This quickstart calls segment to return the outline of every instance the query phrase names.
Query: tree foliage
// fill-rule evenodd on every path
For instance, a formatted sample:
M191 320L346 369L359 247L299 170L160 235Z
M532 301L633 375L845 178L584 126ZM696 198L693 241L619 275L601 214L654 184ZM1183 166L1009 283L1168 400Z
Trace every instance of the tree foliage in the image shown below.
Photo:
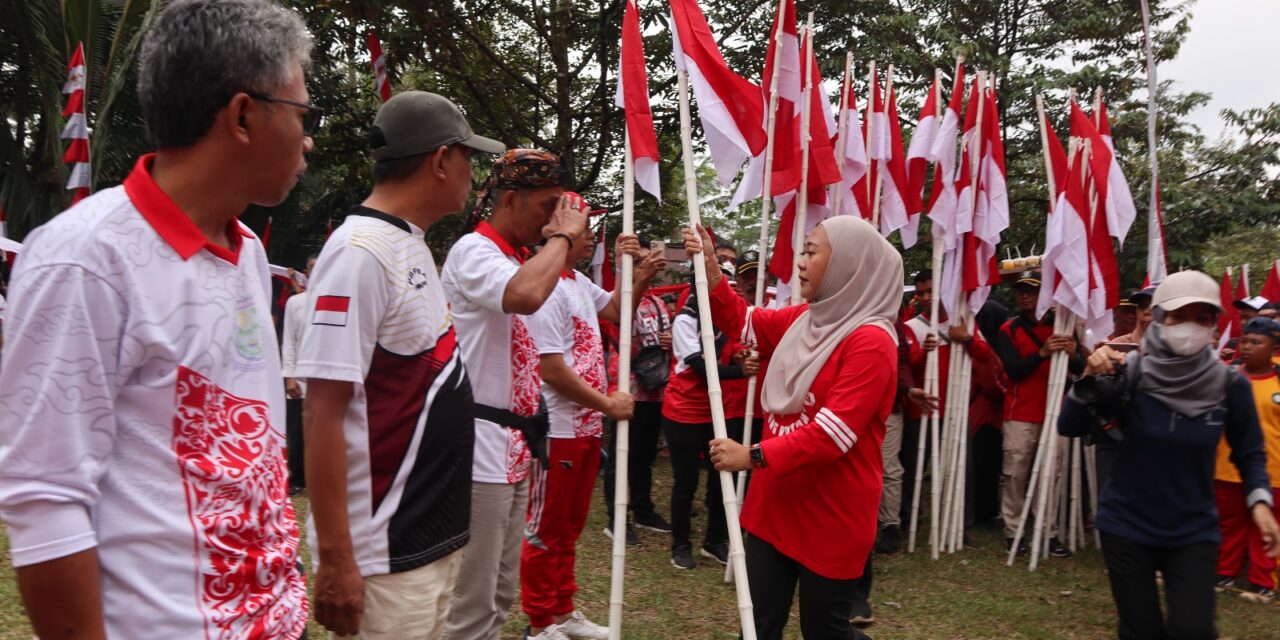
M476 130L513 146L538 146L565 154L573 188L597 204L620 210L622 118L613 101L623 0L283 0L302 14L318 40L308 89L329 116L309 159L310 171L286 203L276 209L247 211L244 220L258 230L273 215L273 261L297 266L322 243L330 219L335 223L368 191L368 157L364 136L378 106L363 38L371 28L381 37L395 90L422 88L449 96L462 106ZM1023 254L1043 245L1046 186L1035 116L1035 95L1043 95L1051 116L1065 134L1067 90L1078 89L1083 100L1099 87L1107 98L1118 156L1130 180L1140 215L1120 255L1124 282L1136 284L1144 272L1149 173L1146 136L1146 94L1139 8L1136 0L800 0L798 10L815 13L817 53L832 99L848 49L859 59L854 90L866 96L865 61L892 62L904 129L908 136L935 68L943 68L948 92L955 55L965 55L967 68L992 71L1006 140L1012 224L1005 241ZM97 188L121 181L135 156L147 150L132 84L137 36L154 6L146 0L0 0L0 108L4 113L0 150L6 165L0 193L18 235L56 213L65 203L59 132L65 61L76 40L84 38L90 52L90 112ZM1199 267L1212 256L1207 242L1277 219L1280 104L1222 114L1232 133L1212 142L1187 122L1187 115L1209 99L1203 92L1179 93L1166 81L1158 94L1162 188L1171 267ZM640 7L660 151L663 200L637 196L637 229L651 236L674 237L686 208L667 3L645 0ZM700 1L733 69L758 83L776 4L768 0L704 0ZM729 213L726 193L710 178L695 117L701 209L741 249L755 247L758 202ZM1193 5L1185 0L1153 1L1157 60L1172 60L1188 31ZM455 215L434 227L428 237L440 256L461 232L462 218ZM928 263L928 246L906 252L908 271ZM486 162L477 161L477 182L487 173Z

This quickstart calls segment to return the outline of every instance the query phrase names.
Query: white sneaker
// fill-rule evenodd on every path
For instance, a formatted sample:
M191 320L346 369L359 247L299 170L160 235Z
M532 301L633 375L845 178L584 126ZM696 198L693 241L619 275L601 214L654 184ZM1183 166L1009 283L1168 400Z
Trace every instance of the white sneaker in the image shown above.
M570 637L565 634L560 625L553 625L545 628L541 633L532 636L528 635L530 630L526 629L525 640L570 640Z
M607 627L598 625L586 619L584 615L575 610L567 621L555 625L569 640L607 640L609 636Z

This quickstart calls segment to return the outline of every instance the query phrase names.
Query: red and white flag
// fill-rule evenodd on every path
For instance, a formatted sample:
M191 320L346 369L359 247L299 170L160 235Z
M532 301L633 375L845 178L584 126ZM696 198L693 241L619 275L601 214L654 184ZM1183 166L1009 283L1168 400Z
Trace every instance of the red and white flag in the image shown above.
M1088 329L1096 336L1107 336L1112 333L1113 321L1111 310L1119 304L1119 275L1113 240L1105 211L1109 188L1107 179L1113 160L1110 149L1091 119L1073 101L1071 120L1072 137L1078 139L1081 145L1080 155L1087 147L1089 156L1085 186L1089 205L1088 219L1090 264L1090 288L1088 313L1084 318Z
M777 103L775 115L771 190L771 195L776 197L793 192L797 189L801 180L801 131L800 106L802 99L802 76L799 39L794 0L783 0L770 33L761 83L761 130L767 133L768 107L770 101L773 76L777 73ZM763 151L753 156L730 203L730 210L736 210L738 205L761 196L763 189L763 176L766 159Z
M978 207L974 214L974 236L977 241L975 288L966 287L971 293L971 307L975 312L982 307L990 293L990 287L1001 282L996 251L1004 231L1008 228L1010 221L1004 149L1000 116L994 90L989 86L985 93L985 112L983 123L982 163L979 169L980 177Z
M1225 348L1232 337L1239 336L1241 332L1239 312L1234 306L1233 289L1229 268L1223 275L1220 285L1220 303L1223 309L1218 319L1218 328L1221 333L1218 346L1219 350Z
M854 185L853 194L862 217L869 221L874 220L874 190L877 178L884 160L888 159L892 153L889 141L889 135L885 110L885 102L882 95L877 73L873 73L871 79L871 88L867 101L867 119L862 124L862 137L866 148L867 170Z
M937 77L931 86L918 118L906 155L908 175L908 189L919 197L925 185L929 160L929 153L937 136L940 123L937 110L939 89Z
M904 250L913 247L918 239L919 214L922 208L920 192L912 190L907 167L906 158L896 100L896 92L889 86L887 121L890 149L890 156L885 160L881 181L881 231L886 237L895 230L899 230Z
M698 105L698 114L718 178L723 186L730 185L747 159L761 153L766 145L766 134L761 126L764 109L759 87L730 70L718 49L715 38L696 0L669 0L672 15L674 55L677 68L686 72Z
M1272 265L1262 289L1260 295L1272 302L1280 302L1280 261L1276 261Z
M1129 230L1136 217L1136 208L1128 182L1116 156L1105 101L1099 101L1099 108L1096 116L1100 135L1110 155L1108 170L1105 176L1107 198L1105 202L1105 208L1108 229L1122 246Z
M272 224L272 217L269 216L263 232L260 238L262 244L265 252L268 248L270 239Z
M944 252L956 250L958 237L955 231L955 219L957 201L956 176L957 143L964 102L964 68L961 63L957 68L953 89L948 107L944 112L926 157L928 161L936 163L933 186L927 208L928 215L933 224L934 241L939 243ZM941 283L942 274L935 274Z
M620 65L614 104L624 110L627 133L629 140L636 182L643 189L661 201L658 146L651 112L642 36L638 11L633 0L627 0L622 23Z
M68 78L62 90L68 97L62 116L68 119L60 135L61 139L70 141L63 156L63 163L71 166L66 189L73 190L72 205L89 196L91 184L91 173L87 113L84 97L86 82L86 69L83 44L79 42L68 65Z
M982 137L978 129L977 114L982 97L979 78L975 78L970 92L965 115L962 151L960 165L955 175L955 185L956 203L948 231L951 237L944 259L944 268L938 291L942 296L941 300L950 317L957 317L961 312L969 308L967 299L962 294L966 281L973 279L964 275L965 269L975 267L975 262L964 254L973 248L972 239L965 237L973 233L974 213L977 202L975 192L981 179L981 172L975 173L971 168L976 164L980 166Z
M325 295L316 297L312 322L313 324L335 326L347 326L347 322L351 297L343 296Z
M868 171L868 161L860 112L856 105L857 101L852 82L849 82L848 94L840 101L843 106L839 116L844 123L845 133L843 141L838 141L837 162L840 167L841 181L832 187L832 198L836 189L842 191L838 214L869 217L869 213L863 214L853 191L855 186Z
M367 35L367 44L370 54L375 82L375 88L384 103L391 98L391 94L386 59L375 31L370 30Z
M1049 195L1046 225L1046 238L1041 266L1041 278L1042 284L1037 306L1037 317L1043 317L1053 305L1057 287L1060 282L1057 265L1057 255L1065 249L1064 241L1069 231L1066 221L1056 210L1058 200L1071 180L1068 168L1066 153L1060 139L1046 115L1045 115L1041 124L1044 130L1050 169L1055 191ZM1072 223L1079 224L1084 221L1078 217L1078 211L1072 210L1072 215L1077 217Z
M614 269L606 239L606 225L602 222L596 236L596 246L591 261L593 281L599 287L607 291L613 291L615 283Z
M1251 297L1249 291L1249 284L1248 279L1249 275L1248 264L1240 265L1240 273L1237 279L1235 294L1235 300L1243 300Z

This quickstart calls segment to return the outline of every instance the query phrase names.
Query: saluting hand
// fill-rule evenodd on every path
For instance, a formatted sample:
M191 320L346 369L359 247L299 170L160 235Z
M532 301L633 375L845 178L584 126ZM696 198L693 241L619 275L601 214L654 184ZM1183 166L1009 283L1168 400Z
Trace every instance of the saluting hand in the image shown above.
M555 233L564 233L573 238L580 238L586 231L588 224L588 215L581 198L566 194L561 196L549 222L543 227L543 236L548 237Z

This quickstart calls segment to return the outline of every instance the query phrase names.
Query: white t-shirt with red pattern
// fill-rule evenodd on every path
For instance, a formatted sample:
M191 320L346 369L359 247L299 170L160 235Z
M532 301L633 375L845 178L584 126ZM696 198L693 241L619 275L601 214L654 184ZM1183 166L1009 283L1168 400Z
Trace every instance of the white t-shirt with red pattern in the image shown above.
M281 370L272 318L268 263L260 241L238 221L226 227L232 250L213 244L150 177L151 156L143 157L123 184L89 197L30 234L12 278L0 386L0 517L8 524L13 565L28 566L96 548L107 637L295 640L304 630L309 612L304 577L298 569L298 528L288 496L284 450L284 400Z
M564 274L544 305L530 317L532 333L540 355L561 354L567 366L591 387L602 393L607 393L607 379L597 313L609 304L611 294L597 286L583 274L571 271ZM602 412L575 404L545 383L542 388L547 403L550 420L549 437L559 438L600 437L602 430Z
M441 272L441 283L450 306L466 369L472 384L475 402L529 417L537 412L540 381L537 350L528 329L526 317L503 311L503 297L508 283L519 270L526 252L512 247L486 222L481 221L474 232L461 237L450 250ZM520 432L482 419L476 419L472 480L477 482L513 484L527 478L530 456L527 446Z

